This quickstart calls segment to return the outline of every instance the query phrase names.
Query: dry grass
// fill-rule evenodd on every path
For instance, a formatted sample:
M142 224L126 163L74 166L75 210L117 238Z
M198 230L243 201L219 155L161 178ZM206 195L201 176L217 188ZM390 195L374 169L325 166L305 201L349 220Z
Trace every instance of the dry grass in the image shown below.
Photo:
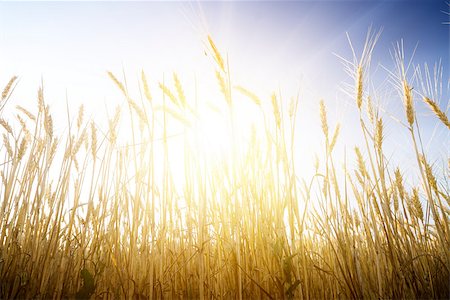
M217 87L224 96L230 128L231 154L211 162L194 147L185 135L183 147L183 187L174 184L170 153L174 149L167 134L173 122L189 131L187 123L196 123L195 99L186 94L177 75L173 75L174 93L168 83L155 84L155 91L142 71L141 82L144 99L132 100L124 84L109 71L109 76L122 93L129 108L128 115L118 109L106 124L97 124L84 118L83 106L63 137L55 137L52 118L42 87L38 90L37 113L19 106L16 111L28 117L15 120L0 120L3 139L0 192L0 298L150 298L267 298L271 299L350 298L449 298L450 265L449 192L433 169L416 137L418 130L413 102L415 96L403 73L399 75L399 92L403 94L408 128L416 155L421 185L413 186L404 179L401 168L388 161L383 148L385 124L375 109L364 83L368 80L370 55L378 35L373 39L368 39L361 60L354 60L349 71L355 79L355 96L364 144L355 148L355 163L345 163L342 176L332 150L339 146L339 127L329 123L325 103L320 101L318 119L323 129L325 156L316 166L313 178L299 178L294 162L294 137L298 100L292 99L286 114L276 93L263 99L244 87L232 83L227 63L210 37L208 42L216 64ZM253 133L247 144L238 143L239 121L235 119L231 86L254 102L256 114L262 114L264 127ZM448 118L431 99L423 98L437 116L448 127ZM121 126L131 127L128 144L118 143ZM9 99L17 77L13 77L2 92L2 101ZM371 127L360 113L365 98ZM107 125L107 131L99 130L100 125ZM271 109L261 109L266 103Z

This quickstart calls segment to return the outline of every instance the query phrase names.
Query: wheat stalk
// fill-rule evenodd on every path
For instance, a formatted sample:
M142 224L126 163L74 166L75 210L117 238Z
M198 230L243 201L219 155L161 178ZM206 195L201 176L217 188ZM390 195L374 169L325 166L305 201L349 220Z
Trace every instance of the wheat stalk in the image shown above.
M98 147L97 142L97 129L94 123L95 122L91 122L91 153L94 160L96 160L96 156Z
M330 145L330 151L329 149L330 153L334 148L335 144L336 144L338 135L339 135L340 129L340 124L337 124L337 125L334 132Z
M116 129L119 122L120 116L120 109L121 108L117 107L113 118L109 120L109 129L108 133L110 142L113 146L116 143L117 137Z
M423 219L424 215L422 206L420 202L418 190L417 188L413 188L411 198L412 205L413 209L413 213L416 218L418 218L423 221Z
M128 98L128 102L133 109L137 114L141 122L148 124L148 120L146 115L144 111L137 105L135 101L134 101L130 98Z
M375 144L378 151L381 151L382 147L383 139L383 122L381 118L379 118L376 123L375 136L374 134Z
M186 98L180 81L176 73L173 73L173 76L176 90L177 90L178 99L180 100L182 106L185 107L186 107Z
M53 120L51 114L50 116L49 107L48 105L44 110L45 115L44 116L44 127L47 134L50 139L53 137Z
M218 81L221 92L223 94L228 105L230 105L232 104L231 100L231 96L228 89L224 79L220 72L216 71L216 77Z
M150 91L147 81L146 76L143 70L141 72L141 78L143 85L144 90L144 94L147 100L150 102L152 101L152 97Z
M360 110L362 105L363 99L363 72L362 65L360 64L357 69L356 74L356 101L358 109Z
M1 118L0 119L0 125L11 135L13 135L13 132L12 128L8 123L8 122Z
M325 137L328 139L328 134L329 128L328 130L327 114L325 105L323 100L321 100L319 105L320 109L320 119L321 123L322 131Z
M128 95L124 86L116 77L111 71L107 71L107 73L110 78L115 84L123 94L123 95L127 97Z
M6 148L7 152L9 158L13 158L14 157L12 148L8 138L6 134L3 134L3 144Z
M6 99L8 96L10 92L14 82L16 81L17 77L18 76L13 76L9 81L3 90L1 98L2 101Z
M83 122L84 114L84 106L82 105L81 104L78 111L77 124L77 125L78 130L81 126Z
M27 139L28 142L31 138L31 134L27 127L26 123L25 122L20 116L21 115L17 115L17 119L18 119L21 126L22 131L25 133L25 136Z
M414 110L411 89L407 83L404 79L402 83L403 85L404 100L404 104L406 112L407 120L410 126L412 126L414 122Z
M225 71L224 61L221 55L211 37L211 36L208 35L208 41L212 50L216 61L219 66L219 67L222 72L226 72Z
M71 152L72 157L75 157L81 147L81 146L84 142L86 138L86 128L84 128L80 136L77 141L74 145Z
M367 114L371 123L374 124L375 122L375 113L372 100L370 96L368 96L367 99Z
M358 169L361 176L366 177L368 173L367 172L367 171L363 157L359 148L357 147L355 147L355 152L357 160Z
M441 121L449 130L450 128L450 122L448 118L444 112L440 109L436 102L427 97L424 97L423 99L424 101Z
M17 109L23 113L30 119L33 121L36 121L36 117L29 111L23 107L19 105L17 105L16 108Z
M17 161L21 161L24 156L28 146L28 142L26 137L25 136L22 140L22 142L20 144L17 155Z
M403 200L405 199L405 190L403 184L403 178L401 173L399 169L400 168L396 168L395 173L395 179L397 190L402 201Z
M168 87L166 87L163 83L159 83L159 86L160 88L166 96L168 96L172 103L178 106L179 104L176 97L175 96Z
M278 101L275 93L272 93L271 100L273 111L277 128L280 128L281 126L281 115L280 110L278 105Z
M245 88L241 86L235 86L235 89L247 97L251 100L257 105L260 106L261 104L261 102L258 96L252 92Z
M40 113L44 112L45 108L44 99L43 90L41 86L38 90L38 109L39 113Z

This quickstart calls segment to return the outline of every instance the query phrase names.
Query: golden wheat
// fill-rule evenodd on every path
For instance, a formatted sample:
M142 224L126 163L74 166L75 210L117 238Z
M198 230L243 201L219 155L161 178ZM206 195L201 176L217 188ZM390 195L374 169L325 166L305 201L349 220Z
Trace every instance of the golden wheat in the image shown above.
M13 76L9 81L5 87L2 92L2 95L1 99L2 101L6 99L8 96L10 92L13 85L17 78L17 76Z
M173 73L173 75L175 86L177 92L178 98L179 99L182 106L185 107L186 107L186 98L180 81L176 73Z
M141 78L144 90L144 94L147 100L150 102L152 101L152 97L150 91L147 81L146 76L143 70L141 72Z
M328 129L327 114L325 105L323 100L321 100L320 103L320 116L322 131L326 138L328 139Z
M407 119L409 125L412 126L414 122L414 110L412 94L411 90L412 90L406 81L407 80L403 80L402 85L403 85L403 89L404 103Z
M356 78L356 101L358 109L361 109L362 104L363 100L363 70L361 65L358 65L357 69Z
M225 72L225 68L224 61L214 42L211 37L211 36L208 35L208 41L210 46L212 50L214 55L214 59L215 59L222 72Z
M450 121L449 121L447 116L446 115L439 107L436 102L427 97L424 97L423 99L424 101L430 108L435 114L442 123L449 129L450 129Z
M38 89L38 112L35 116L20 105L11 120L5 112L0 119L3 141L0 152L4 160L0 163L0 298L109 299L155 299L172 298L195 299L276 299L449 298L450 262L449 193L434 157L426 153L418 135L420 114L414 111L412 90L405 80L398 86L404 102L412 145L418 164L392 167L396 162L386 148L384 134L391 129L377 97L375 110L365 83L370 83L369 61L374 41L369 38L361 61L352 65L357 111L362 132L362 145L353 145L341 138L350 121L331 127L328 121L336 116L328 115L324 100L320 101L317 118L325 138L325 161L320 161L316 153L311 177L303 174L305 166L296 161L306 145L296 145L296 119L298 115L298 98L292 97L285 111L282 93L270 95L269 123L264 99L233 81L212 38L207 37L215 62L212 69L228 107L219 113L229 117L230 137L226 155L205 155L211 143L196 146L203 137L201 132L196 132L198 108L189 106L190 90L174 72L172 90L162 81L159 95L150 95L149 84L143 70L138 85L147 101L139 101L111 72L107 73L126 101L130 113L122 116L119 106L105 124L84 120L84 106L79 107L73 131L71 124L58 136L63 123L54 128L50 107L44 101L43 86ZM254 124L250 129L234 114L241 104L234 100L234 89L251 100L255 111L264 121L263 130ZM424 98L439 120L445 116L434 101ZM367 98L367 116L372 126L366 127L361 109ZM171 138L173 124L182 129L178 139ZM5 94L6 99L14 100L13 81ZM148 125L139 132L132 130L138 123ZM344 149L343 171L339 159ZM347 147L354 147L354 153L346 154ZM244 138L248 128L251 138ZM407 177L400 170L408 170Z

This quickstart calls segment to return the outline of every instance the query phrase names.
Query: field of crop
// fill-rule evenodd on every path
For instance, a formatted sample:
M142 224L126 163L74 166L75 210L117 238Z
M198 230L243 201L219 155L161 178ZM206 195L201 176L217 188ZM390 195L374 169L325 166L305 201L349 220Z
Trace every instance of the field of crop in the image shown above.
M54 131L54 117L46 100L45 86L37 87L35 106L24 107L15 104L14 89L20 87L15 76L5 83L0 102L0 131L3 139L0 148L0 298L154 299L169 298L198 299L236 299L427 298L450 298L450 205L448 157L438 161L430 159L424 151L415 105L420 102L425 104L444 130L450 130L450 123L440 99L436 99L432 87L440 85L442 71L425 72L421 82L430 87L428 95L415 89L406 69L402 47L398 47L395 57L396 68L391 72L392 89L402 95L404 115L397 121L412 141L415 166L399 166L384 149L385 119L391 117L370 93L370 60L378 35L369 35L363 51L343 63L354 83L351 92L359 122L354 125L363 143L355 145L339 140L340 125L329 122L330 113L323 101L317 100L317 120L323 130L314 135L323 142L323 152L319 154L311 177L303 179L295 162L297 150L295 142L298 110L302 109L299 98L284 99L279 92L264 95L235 83L228 61L209 36L205 39L206 53L213 61L217 98L200 100L196 92L204 88L201 77L197 78L193 93L189 93L177 73L160 81L149 81L143 70L139 83L110 72L111 87L123 96L124 105L116 110L106 124L86 119L83 107L77 112L52 112L67 115L66 129L58 137ZM237 98L251 106L252 114L247 121L236 113ZM207 132L211 116L218 123L212 133ZM132 94L127 86L139 86L140 93ZM347 150L344 158L335 155L338 148ZM406 170L418 176L409 183ZM210 143L210 139L220 139L219 146Z

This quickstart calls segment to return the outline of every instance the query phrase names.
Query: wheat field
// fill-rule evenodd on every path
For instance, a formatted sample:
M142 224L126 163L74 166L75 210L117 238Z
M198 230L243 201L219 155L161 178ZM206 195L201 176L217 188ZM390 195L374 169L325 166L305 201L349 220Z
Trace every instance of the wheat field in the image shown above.
M385 122L390 116L370 93L370 60L378 35L369 35L360 55L344 60L344 67L354 82L350 90L358 123L354 125L363 143L356 145L340 140L340 125L329 121L330 112L324 102L317 98L316 117L322 131L316 134L323 146L310 177L302 178L296 163L296 118L302 107L298 97L285 99L276 91L270 95L260 95L250 87L241 86L233 80L232 65L210 36L205 39L218 97L213 99L224 132L212 132L223 143L212 154L201 130L203 101L194 93L188 93L180 76L174 73L161 80L150 81L143 70L138 83L108 71L112 89L122 96L123 102L104 124L88 118L82 106L78 112L69 111L64 131L58 136L54 130L54 118L46 101L45 86L37 87L35 105L26 107L15 105L14 90L21 87L15 76L5 83L0 102L1 159L0 256L0 298L143 299L226 299L441 298L450 298L449 159L431 160L423 149L415 106L421 101L446 130L450 130L446 109L434 95L418 92L406 71L402 49L397 48L392 89L401 94L403 115L397 120L413 146L414 166L401 166L384 150ZM256 119L255 123L238 117L236 99L248 102ZM138 86L139 93L131 93L128 86ZM345 160L336 151L346 148ZM198 90L202 89L202 78L198 78ZM436 80L423 76L422 82Z

